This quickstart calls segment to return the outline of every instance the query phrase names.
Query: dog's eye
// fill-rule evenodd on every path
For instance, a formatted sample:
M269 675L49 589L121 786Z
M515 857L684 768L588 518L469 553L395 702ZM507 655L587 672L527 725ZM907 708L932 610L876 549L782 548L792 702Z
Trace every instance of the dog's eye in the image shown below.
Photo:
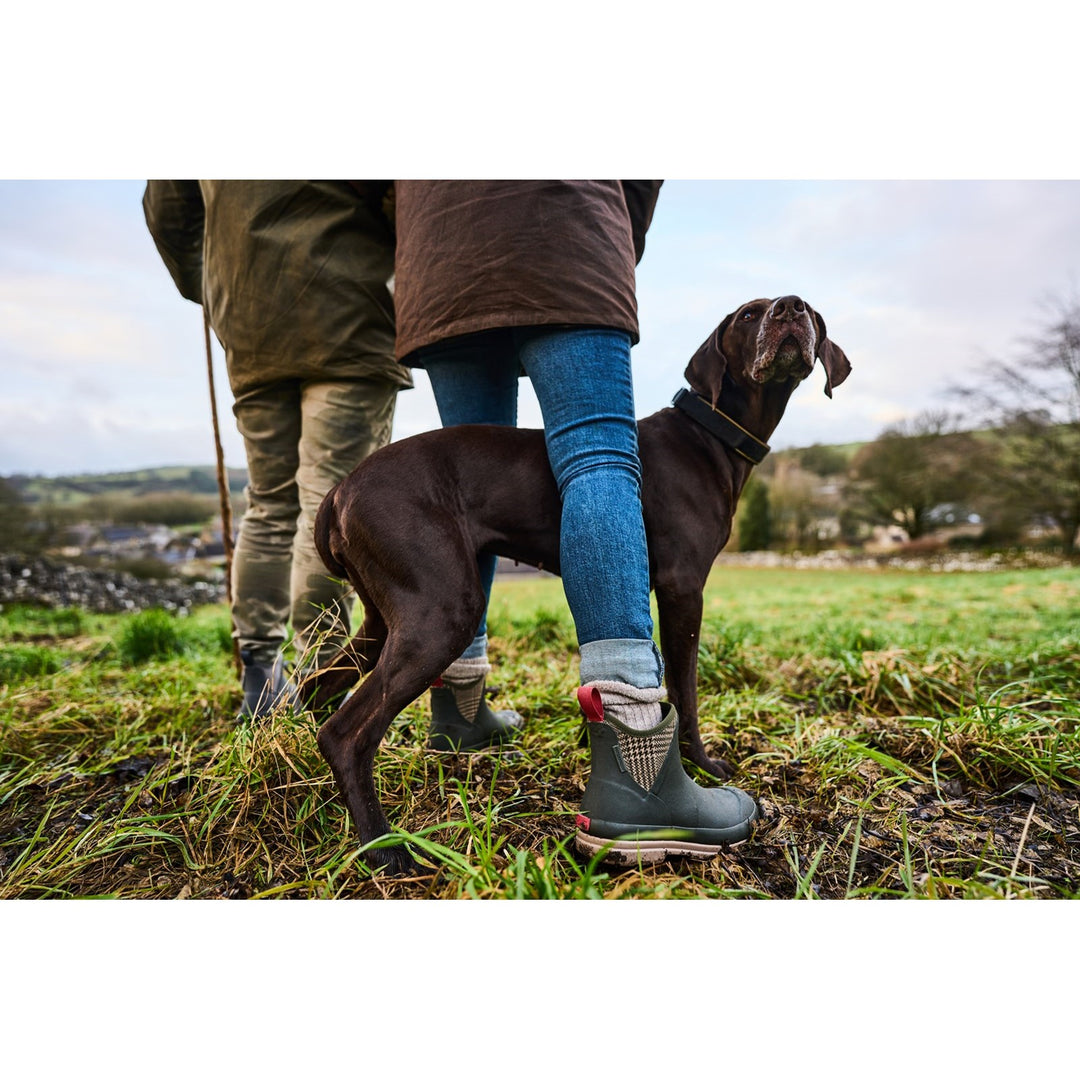
M749 309L744 311L741 317L741 321L753 321L759 317L758 312L754 309Z

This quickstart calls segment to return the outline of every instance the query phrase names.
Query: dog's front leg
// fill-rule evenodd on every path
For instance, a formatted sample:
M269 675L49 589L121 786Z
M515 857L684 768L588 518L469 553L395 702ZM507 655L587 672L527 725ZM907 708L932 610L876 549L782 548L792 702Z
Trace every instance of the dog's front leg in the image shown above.
M727 761L709 757L700 735L697 702L697 679L698 653L703 607L701 586L681 582L667 584L657 583L656 588L661 646L664 655L668 696L678 713L681 750L686 758L705 771L723 780L729 779L736 770Z

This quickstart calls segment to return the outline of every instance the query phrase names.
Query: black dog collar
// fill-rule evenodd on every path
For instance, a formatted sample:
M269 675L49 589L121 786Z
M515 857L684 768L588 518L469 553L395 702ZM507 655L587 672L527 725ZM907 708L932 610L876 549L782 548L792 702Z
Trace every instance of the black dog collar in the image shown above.
M759 440L729 417L711 406L696 394L683 388L679 390L672 403L734 451L753 464L760 464L771 448Z

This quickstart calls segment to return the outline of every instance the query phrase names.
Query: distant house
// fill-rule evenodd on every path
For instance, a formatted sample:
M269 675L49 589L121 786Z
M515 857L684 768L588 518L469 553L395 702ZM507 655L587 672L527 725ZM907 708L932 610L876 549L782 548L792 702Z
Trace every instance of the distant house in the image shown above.
M98 531L99 542L111 547L128 547L149 541L150 530L141 526L102 526Z
M894 550L909 542L910 538L906 530L897 525L874 525L871 530L871 536L865 544L865 550L870 553Z
M160 557L169 564L185 563L199 556L199 544L196 537L177 535L172 538L161 552Z
M95 528L83 525L71 530L71 538L76 540L83 553L98 557L113 558L155 558L167 561L181 561L175 553L177 542L182 539L172 528L160 525L143 526L139 525L104 525Z

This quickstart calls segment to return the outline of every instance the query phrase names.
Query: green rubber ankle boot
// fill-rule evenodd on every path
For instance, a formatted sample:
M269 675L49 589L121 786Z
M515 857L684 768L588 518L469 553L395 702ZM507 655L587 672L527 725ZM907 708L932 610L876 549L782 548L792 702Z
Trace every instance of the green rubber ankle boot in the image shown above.
M578 691L579 702L587 721L591 755L591 771L582 800L575 843L580 852L590 857L605 851L604 859L623 865L659 862L674 856L705 860L713 857L723 848L747 839L760 812L752 797L735 787L704 788L695 783L684 771L678 744L676 710L668 703L663 704L660 724L649 730L638 732L605 715L598 689L587 685Z
M477 679L466 682L439 679L432 687L430 693L432 719L428 743L429 749L441 752L472 752L499 746L513 738L523 725L523 719L517 712L510 710L492 711L488 705L484 696L486 676L482 675Z

